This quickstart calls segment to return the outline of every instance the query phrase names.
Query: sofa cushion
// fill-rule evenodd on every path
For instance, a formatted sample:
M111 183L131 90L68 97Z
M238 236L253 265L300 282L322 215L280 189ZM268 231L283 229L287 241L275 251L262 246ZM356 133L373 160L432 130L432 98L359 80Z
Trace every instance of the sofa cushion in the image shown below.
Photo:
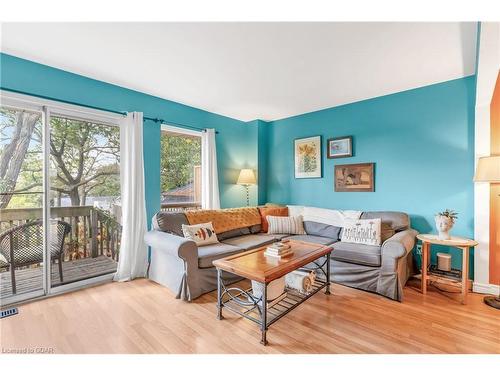
M200 268L209 268L213 267L212 261L238 253L244 250L243 249L228 244L222 243L213 244L199 247L198 248L198 264Z
M178 236L183 237L182 225L188 225L189 223L185 214L181 212L170 212L160 211L154 215L152 221L152 225L154 229L162 231L167 233L174 234Z
M393 236L396 232L391 226L389 223L386 223L382 222L381 229L381 239L382 243Z
M312 221L304 221L303 223L305 231L309 235L311 235L323 237L327 237L333 239L338 240L340 236L341 227L338 227L330 225Z
M381 264L381 246L376 246L359 244L340 242L336 242L333 246L334 249L331 256L335 260L351 263L379 267Z
M286 207L259 207L258 209L260 214L261 220L261 231L265 233L269 232L268 231L268 225L267 216L281 216L283 217L288 216L288 208Z
M362 212L361 219L371 219L380 218L382 221L382 223L386 223L390 225L396 232L408 229L410 228L410 220L408 214L403 212L389 211L370 211L366 212Z
M275 241L279 241L285 238L291 236L288 234L274 234L262 233L257 234L265 238L271 238L275 240Z
M251 234L250 227L242 227L244 228L240 228L234 229L217 234L217 238L221 241L235 237Z
M323 245L328 245L332 244L336 242L336 240L330 238L318 236L310 235L305 234L307 235L297 235L286 237L286 239L301 241L313 243Z
M264 236L257 234L251 234L247 235L236 237L222 241L227 244L238 247L242 249L247 250L253 249L276 242L276 238L268 236Z

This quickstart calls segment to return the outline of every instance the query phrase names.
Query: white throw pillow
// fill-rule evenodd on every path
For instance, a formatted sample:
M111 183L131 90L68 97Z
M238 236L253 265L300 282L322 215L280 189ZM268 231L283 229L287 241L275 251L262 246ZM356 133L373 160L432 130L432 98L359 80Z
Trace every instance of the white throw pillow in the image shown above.
M302 216L289 216L285 217L275 216L267 216L268 226L268 234L305 234L303 223Z
M202 246L219 242L216 234L213 227L212 222L193 225L188 225L182 224L182 230L185 238L195 241L198 246Z
M345 227L343 229L341 237L341 242L355 243L367 245L381 246L381 218L376 219L370 219L348 220Z

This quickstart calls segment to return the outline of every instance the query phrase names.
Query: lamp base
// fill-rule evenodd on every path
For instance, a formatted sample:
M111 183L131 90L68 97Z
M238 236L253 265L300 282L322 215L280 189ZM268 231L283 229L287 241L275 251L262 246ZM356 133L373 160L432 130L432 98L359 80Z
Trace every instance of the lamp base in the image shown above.
M483 300L485 304L497 309L500 309L500 297L486 296Z

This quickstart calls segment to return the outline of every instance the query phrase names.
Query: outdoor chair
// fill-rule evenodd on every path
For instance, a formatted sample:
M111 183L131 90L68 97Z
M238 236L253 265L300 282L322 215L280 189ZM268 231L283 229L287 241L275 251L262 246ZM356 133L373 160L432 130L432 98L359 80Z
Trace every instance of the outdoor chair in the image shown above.
M37 220L11 228L0 234L0 253L4 259L4 263L7 263L7 270L10 270L12 285L12 293L16 294L15 268L26 266L43 262L43 220ZM51 261L58 261L59 274L61 282L63 281L63 273L62 266L64 251L64 244L65 238L71 230L71 225L63 221L51 221L49 227L51 232L50 255Z

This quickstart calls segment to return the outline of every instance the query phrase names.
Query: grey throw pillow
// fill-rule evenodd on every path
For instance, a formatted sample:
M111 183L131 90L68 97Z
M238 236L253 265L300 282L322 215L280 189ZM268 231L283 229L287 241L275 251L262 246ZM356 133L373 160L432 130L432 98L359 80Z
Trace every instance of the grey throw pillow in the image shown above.
M312 221L303 221L305 231L308 235L312 235L324 237L333 239L338 240L340 236L341 227L338 227L326 224L316 222Z

